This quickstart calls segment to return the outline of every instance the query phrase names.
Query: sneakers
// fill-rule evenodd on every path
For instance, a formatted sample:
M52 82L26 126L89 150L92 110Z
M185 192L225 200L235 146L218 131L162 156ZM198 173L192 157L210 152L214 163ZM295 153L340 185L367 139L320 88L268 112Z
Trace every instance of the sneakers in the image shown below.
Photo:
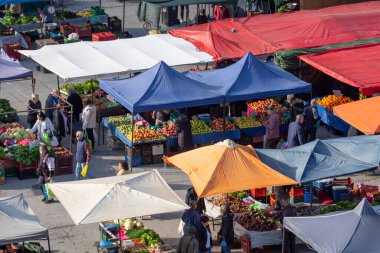
M46 203L46 199L44 198L40 200L43 202Z
M45 201L45 204L54 203L54 199L50 199L50 200Z

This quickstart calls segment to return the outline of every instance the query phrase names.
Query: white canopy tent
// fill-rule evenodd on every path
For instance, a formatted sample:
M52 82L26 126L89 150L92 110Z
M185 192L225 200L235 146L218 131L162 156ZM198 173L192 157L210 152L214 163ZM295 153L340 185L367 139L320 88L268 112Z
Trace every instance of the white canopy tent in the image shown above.
M117 219L122 219L128 217L134 217L155 214L180 211L189 208L173 191L156 170L139 173L122 176L118 176L95 179L50 184L50 187L55 196L62 204L73 220L75 224L85 224Z
M100 76L120 74L126 74L136 72L150 68L162 60L170 66L177 66L212 62L212 56L206 53L199 51L195 46L183 39L177 38L167 34L159 35L150 35L142 37L101 42L80 42L68 44L54 45L48 45L38 50L20 50L19 52L24 55L31 58L44 67L57 75L66 81L78 78L95 78Z
M41 225L39 220L27 203L23 197L23 193L15 196L11 197L0 198L0 241L0 245L5 245L11 243L22 242L30 240L41 239L48 239L49 249L50 253L50 245L48 231L46 228Z

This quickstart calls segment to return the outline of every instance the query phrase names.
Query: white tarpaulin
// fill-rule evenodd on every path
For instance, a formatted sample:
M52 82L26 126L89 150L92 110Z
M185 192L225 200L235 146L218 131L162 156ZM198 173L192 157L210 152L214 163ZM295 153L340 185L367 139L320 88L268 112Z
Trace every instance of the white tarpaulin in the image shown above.
M95 179L50 184L50 188L72 218L75 224L84 224L116 219L122 219L128 217L133 217L179 211L189 208L173 191L156 170L152 171L133 174L122 176L118 176Z
M48 45L38 50L20 50L19 52L26 56L31 58L44 67L57 75L66 81L77 78L92 77L97 77L107 75L132 73L150 68L159 62L163 61L170 66L174 66L194 64L212 62L212 57L208 54L197 50L195 46L183 39L177 38L167 34L160 35L151 35L129 39L120 39L111 41L97 42L81 42L57 45Z
M11 197L0 198L0 245L7 245L5 244L20 242L37 239L43 239L48 238L48 230L41 225L39 220L32 210L28 205L24 199L22 194L20 194L15 196Z

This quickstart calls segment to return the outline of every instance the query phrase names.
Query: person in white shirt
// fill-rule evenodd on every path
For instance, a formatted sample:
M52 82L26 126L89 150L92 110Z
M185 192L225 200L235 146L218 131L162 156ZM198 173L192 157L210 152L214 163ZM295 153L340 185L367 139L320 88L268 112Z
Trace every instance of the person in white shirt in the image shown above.
M94 104L88 99L87 99L83 102L84 108L82 114L83 129L85 132L85 136L87 133L87 137L91 143L91 146L93 150L95 145L94 133L96 126L96 108Z
M48 119L42 111L41 111L37 113L37 120L36 122L30 131L37 134L38 141L42 141L43 139L43 133L47 132L50 135L48 136L52 136L54 131L54 128L52 123L49 118Z

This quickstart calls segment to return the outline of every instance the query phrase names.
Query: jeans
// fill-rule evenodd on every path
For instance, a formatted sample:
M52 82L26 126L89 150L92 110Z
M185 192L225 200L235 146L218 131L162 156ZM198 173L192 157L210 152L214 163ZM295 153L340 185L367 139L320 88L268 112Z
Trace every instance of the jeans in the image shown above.
M81 172L85 165L85 163L78 163L77 161L76 165L75 174L76 180L79 180L81 176Z
M200 250L199 253L212 253L211 248L210 246L209 248L208 248L204 251Z
M221 253L231 253L230 247L228 246L223 246L225 247L221 247Z

